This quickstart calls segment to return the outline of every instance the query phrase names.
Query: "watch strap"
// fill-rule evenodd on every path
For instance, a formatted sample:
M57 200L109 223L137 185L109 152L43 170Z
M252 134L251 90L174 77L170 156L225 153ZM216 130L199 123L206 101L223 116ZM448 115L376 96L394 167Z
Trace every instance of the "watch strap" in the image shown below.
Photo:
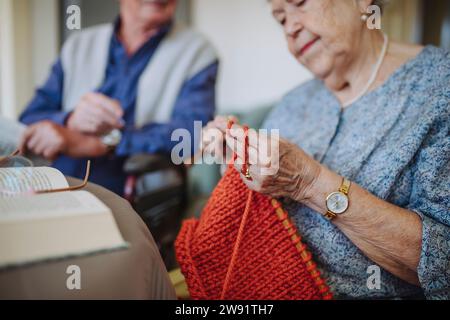
M336 218L337 216L337 215L329 210L325 213L324 217L328 220L330 221Z
M351 181L345 178L343 178L343 181L341 186L338 191L348 196L350 187L351 185Z

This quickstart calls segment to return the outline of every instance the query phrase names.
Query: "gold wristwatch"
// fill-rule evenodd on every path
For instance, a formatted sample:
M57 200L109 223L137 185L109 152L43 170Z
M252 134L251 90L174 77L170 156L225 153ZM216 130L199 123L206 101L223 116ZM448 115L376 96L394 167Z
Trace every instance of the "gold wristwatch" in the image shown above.
M348 210L349 206L349 190L352 183L347 179L343 177L343 181L338 191L330 194L326 199L327 212L324 216L329 220L333 220L339 215L343 214Z

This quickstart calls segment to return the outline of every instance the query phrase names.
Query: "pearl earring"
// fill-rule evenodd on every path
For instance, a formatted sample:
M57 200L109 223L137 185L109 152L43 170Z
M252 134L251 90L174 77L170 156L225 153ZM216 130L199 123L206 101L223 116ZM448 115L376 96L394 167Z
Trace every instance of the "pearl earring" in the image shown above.
M367 22L367 21L369 18L370 17L366 14L362 14L361 17L361 21L366 22Z

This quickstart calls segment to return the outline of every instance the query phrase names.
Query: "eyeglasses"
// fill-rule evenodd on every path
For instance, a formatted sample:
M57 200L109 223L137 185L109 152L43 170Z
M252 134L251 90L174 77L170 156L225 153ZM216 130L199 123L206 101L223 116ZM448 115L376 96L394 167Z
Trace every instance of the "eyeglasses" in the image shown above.
M34 194L34 195L38 194L59 193L59 192L74 191L82 189L86 187L89 181L90 172L91 168L91 162L89 159L87 162L85 174L84 178L81 184L65 188L56 189L40 190L19 191L19 192L4 190L0 189L0 195L10 196L27 195ZM28 169L25 167L32 167L33 165L31 161L23 157L19 156L21 150L17 150L7 156L0 157L0 168L11 167L24 167L23 170ZM26 165L10 165L15 164L23 162Z
M28 159L22 156L20 156L20 152L18 149L9 155L0 157L0 168L5 167L9 168L14 167L32 167L33 163Z

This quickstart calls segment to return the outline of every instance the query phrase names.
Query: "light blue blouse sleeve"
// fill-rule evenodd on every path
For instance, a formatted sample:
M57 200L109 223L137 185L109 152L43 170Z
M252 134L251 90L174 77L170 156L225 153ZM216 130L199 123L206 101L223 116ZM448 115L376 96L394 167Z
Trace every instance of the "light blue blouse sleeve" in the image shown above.
M415 212L422 218L423 226L422 252L418 269L419 279L427 299L450 299L450 134L450 127L449 123L450 115L449 98L446 103L441 100L441 108L434 126L416 158L414 169L414 181L411 199L408 209Z

